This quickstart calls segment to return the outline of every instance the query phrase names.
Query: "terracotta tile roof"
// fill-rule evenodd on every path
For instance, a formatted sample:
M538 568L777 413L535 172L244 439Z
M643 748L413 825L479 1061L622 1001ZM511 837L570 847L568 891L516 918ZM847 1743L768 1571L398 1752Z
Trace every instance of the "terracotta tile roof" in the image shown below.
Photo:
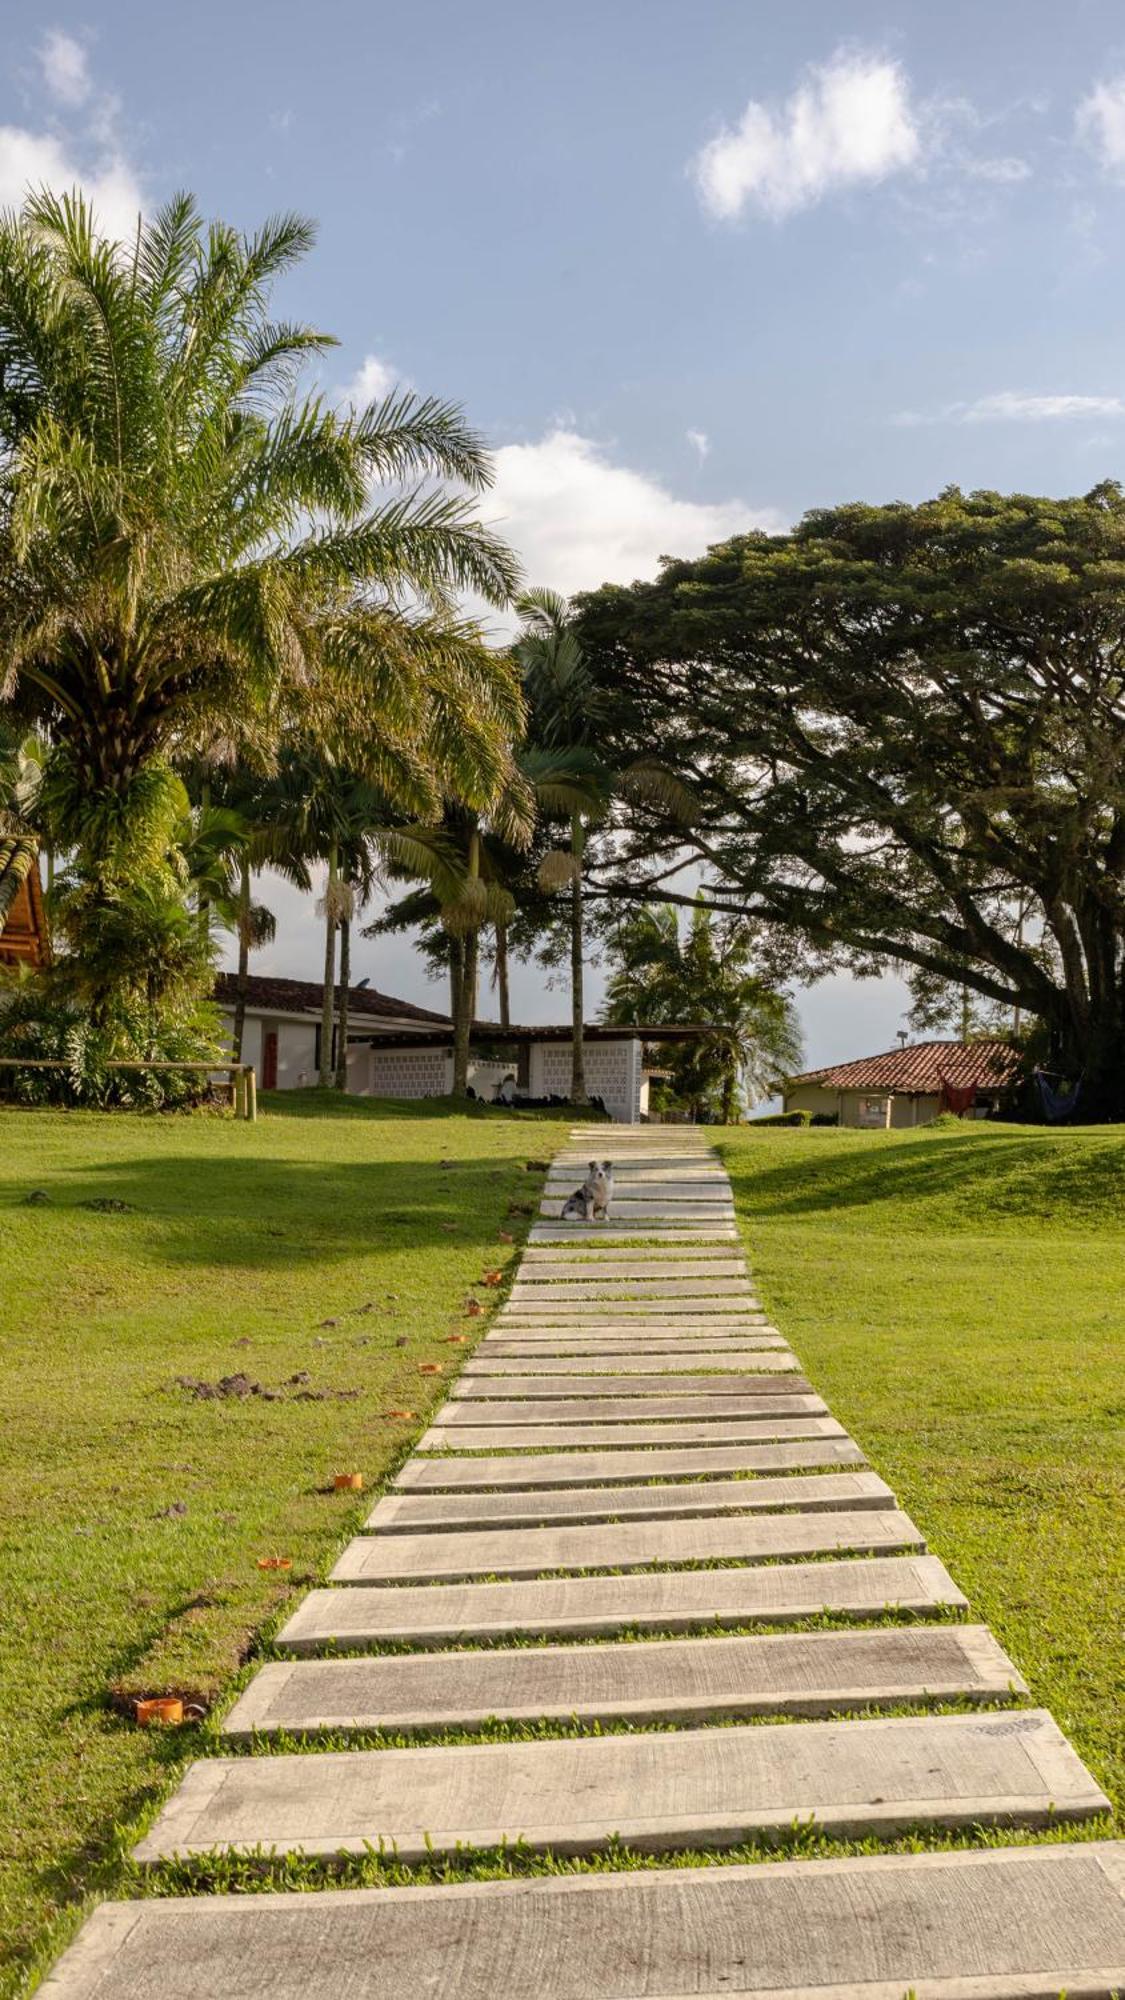
M280 977L251 975L247 982L247 1005L255 1010L275 1011L281 1014L310 1014L319 1019L322 1005L322 988L319 982ZM368 986L353 986L349 989L349 1013L353 1016L376 1016L382 1020L412 1022L434 1026L450 1026L448 1016L384 994ZM234 973L219 973L215 979L214 996L219 1005L232 1009L236 1000L236 981Z
M870 1057L805 1073L787 1079L790 1087L809 1082L840 1089L867 1089L891 1092L938 1094L944 1081L955 1087L995 1089L1014 1080L1021 1065L1020 1051L999 1040L968 1041L931 1041L915 1043Z

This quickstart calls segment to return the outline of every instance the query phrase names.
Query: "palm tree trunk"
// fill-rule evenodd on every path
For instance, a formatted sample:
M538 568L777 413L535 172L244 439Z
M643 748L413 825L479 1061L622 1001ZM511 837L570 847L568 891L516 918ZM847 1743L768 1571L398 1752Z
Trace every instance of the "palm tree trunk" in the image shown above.
M736 1124L737 1082L736 1068L733 1059L728 1062L724 1072L721 1099L721 1118L724 1125Z
M326 892L325 949L318 1084L322 1088L329 1088L333 1080L332 1051L332 1031L334 1010L335 960L336 931L338 919L336 905L337 861L337 847L334 841L330 844L328 856L328 876Z
M584 1026L584 935L582 874L584 853L584 832L580 815L575 813L572 818L571 847L574 864L571 894L572 1056L571 1102L576 1106L588 1105L585 1071Z
M507 928L505 924L500 923L495 926L495 966L497 982L500 1022L502 1028L507 1029L510 1025L510 989Z
M454 1098L463 1098L467 1095L471 1024L476 1014L479 946L479 928L475 927L460 936L460 987L454 1013L454 1033L452 1094ZM480 854L480 833L475 827L469 836L468 875L471 880L479 876Z
M470 1052L470 1031L475 1009L478 939L479 933L474 930L459 938L457 960L459 973L454 1018L452 1096L463 1099L467 1095Z
M338 1091L347 1091L347 1045L349 1002L350 962L350 920L345 916L340 919L340 954L337 1043L337 1058L335 1082Z
M205 894L201 893L198 900L198 916L201 940L205 948L210 944L210 902ZM210 782L207 778L201 782L200 797L200 813L201 818L210 810L211 794Z
M251 876L249 860L244 856L240 864L238 943L238 955L235 1008L232 1041L232 1061L241 1062L247 1000L250 939Z

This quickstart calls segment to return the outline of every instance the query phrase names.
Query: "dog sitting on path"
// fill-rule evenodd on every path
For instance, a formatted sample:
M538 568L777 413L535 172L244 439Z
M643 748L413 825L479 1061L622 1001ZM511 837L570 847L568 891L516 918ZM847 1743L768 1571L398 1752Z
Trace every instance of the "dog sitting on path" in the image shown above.
M594 1221L608 1222L613 1190L613 1175L612 1162L591 1160L586 1180L567 1200L562 1211L562 1219L585 1222Z

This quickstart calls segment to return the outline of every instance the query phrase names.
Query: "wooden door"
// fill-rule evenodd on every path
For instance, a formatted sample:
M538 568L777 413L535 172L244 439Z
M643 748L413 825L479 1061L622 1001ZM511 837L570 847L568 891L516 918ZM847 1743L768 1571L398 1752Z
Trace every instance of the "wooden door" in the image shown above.
M276 1089L278 1076L278 1032L274 1030L265 1033L263 1040L262 1075L262 1089L267 1090Z

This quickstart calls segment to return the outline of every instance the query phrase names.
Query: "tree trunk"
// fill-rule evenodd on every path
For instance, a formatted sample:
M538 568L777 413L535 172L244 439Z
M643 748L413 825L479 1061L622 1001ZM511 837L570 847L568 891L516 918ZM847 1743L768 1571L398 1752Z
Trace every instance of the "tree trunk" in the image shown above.
M495 927L495 966L497 982L500 1024L503 1029L510 1028L510 988L507 925L498 923Z
M461 1100L467 1095L470 1052L470 1029L475 1013L479 932L473 929L458 940L460 973L454 1017L454 1036L452 1096Z
M251 873L248 860L243 856L240 866L238 941L238 959L236 977L236 993L232 1045L232 1060L241 1062L246 1012L250 941Z
M571 1103L582 1108L588 1104L585 1069L584 1026L584 947L583 884L584 834L580 814L572 816L571 847L574 864L571 894L572 1057Z
M329 1088L333 1080L332 1049L332 1031L334 1012L335 959L336 932L338 919L336 911L337 853L336 843L332 842L329 849L325 923L325 950L318 1080L318 1087Z
M471 1026L476 1013L477 999L477 972L479 953L479 928L475 927L459 936L461 981L454 1017L454 1058L452 1096L463 1099L467 1094ZM469 836L468 875L470 880L478 878L480 870L480 832L474 827Z
M198 916L201 940L206 949L210 944L210 902L205 893L201 891L198 900ZM201 820L210 808L211 790L209 779L205 779L201 782L200 795L200 810Z
M350 951L350 920L344 915L339 923L340 939L337 1045L337 1059L335 1081L336 1089L343 1092L347 1091L347 1042L349 1013Z
M737 1070L733 1060L727 1063L724 1074L721 1099L721 1118L724 1125L728 1126L737 1123Z

